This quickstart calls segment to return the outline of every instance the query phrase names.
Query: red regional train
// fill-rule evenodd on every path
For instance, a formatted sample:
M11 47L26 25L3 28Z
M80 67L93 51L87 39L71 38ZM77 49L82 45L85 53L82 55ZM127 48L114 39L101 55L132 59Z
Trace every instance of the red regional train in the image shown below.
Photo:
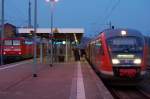
M111 84L121 84L133 85L137 84L145 77L146 71L146 65L147 49L144 37L139 31L131 29L107 29L102 32L94 39L89 42L87 46L86 52L87 54L87 58L94 68L95 68L96 72L98 72L103 79Z
M29 58L33 57L33 48L34 50L33 42L32 40L28 40L24 38L20 37L16 38L5 38L2 40L3 44L3 48L2 46L3 52L2 50L4 60L13 59L13 60L18 59L22 59Z

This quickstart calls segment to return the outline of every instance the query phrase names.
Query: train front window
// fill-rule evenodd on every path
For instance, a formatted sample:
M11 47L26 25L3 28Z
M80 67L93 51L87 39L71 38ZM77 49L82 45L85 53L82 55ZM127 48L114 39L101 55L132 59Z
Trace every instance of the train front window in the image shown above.
M4 40L4 45L12 45L12 40Z
M20 40L13 40L13 45L20 45Z
M107 40L108 43L108 47L111 52L138 52L143 50L143 39L136 37L114 37L116 38L111 38Z

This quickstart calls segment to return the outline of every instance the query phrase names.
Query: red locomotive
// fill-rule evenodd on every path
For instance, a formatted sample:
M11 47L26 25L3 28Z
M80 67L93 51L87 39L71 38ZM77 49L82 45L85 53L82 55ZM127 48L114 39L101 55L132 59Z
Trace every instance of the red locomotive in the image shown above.
M3 54L4 60L7 60L11 58L12 59L21 59L33 57L33 51L34 45L33 47L33 42L32 40L28 40L24 38L18 37L20 38L4 38L3 41L3 52L2 50Z
M143 79L145 74L146 74L146 60L147 50L146 50L144 37L139 31L131 29L107 29L102 32L94 39L88 44L87 49L87 57L90 62L95 69L100 75L103 79L107 81L111 81L111 83L115 82L115 84L119 82L119 84L127 84L132 85L136 84Z

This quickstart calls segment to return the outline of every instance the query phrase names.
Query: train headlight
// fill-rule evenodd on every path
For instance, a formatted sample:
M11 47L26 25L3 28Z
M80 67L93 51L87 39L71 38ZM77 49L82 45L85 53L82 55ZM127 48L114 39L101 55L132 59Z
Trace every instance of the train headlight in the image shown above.
M7 52L3 52L4 56L6 53Z
M133 63L136 64L141 64L141 59L134 59Z
M115 64L119 64L120 63L119 59L112 59L112 63Z
M21 52L19 52L19 55L21 55Z

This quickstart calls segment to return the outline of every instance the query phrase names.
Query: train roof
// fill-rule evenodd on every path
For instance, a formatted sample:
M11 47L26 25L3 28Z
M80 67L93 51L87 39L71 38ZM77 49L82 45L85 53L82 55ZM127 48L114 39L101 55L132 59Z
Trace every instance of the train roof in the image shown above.
M133 29L130 29L126 28L128 29L121 28L117 29L107 29L101 32L105 34L106 38L117 36L122 36L121 32L124 31L127 33L127 36L135 36L144 37L142 33L137 30Z
M123 36L121 35L121 31L125 31L127 34L127 36L135 36L140 37L144 39L144 35L139 31L134 29L124 28L120 28L116 29L106 29L101 32L100 31L100 35L96 36L96 37L91 39L90 42L90 43L94 43L96 39L98 39L101 35L101 34L105 34L106 39L113 37L119 36ZM88 44L89 44L89 43L88 42Z

